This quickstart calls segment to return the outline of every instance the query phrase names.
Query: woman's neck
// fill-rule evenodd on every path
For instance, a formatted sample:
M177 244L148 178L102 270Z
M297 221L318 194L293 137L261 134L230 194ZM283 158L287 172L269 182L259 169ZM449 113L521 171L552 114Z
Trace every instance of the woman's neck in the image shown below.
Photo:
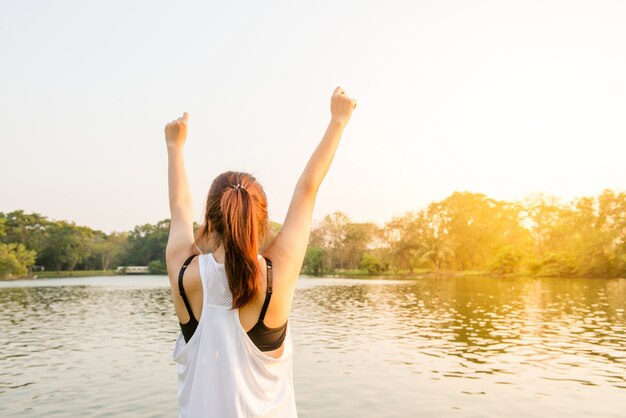
M223 245L219 244L221 245L216 249L213 251L213 255L217 262L223 264L225 260L225 251Z

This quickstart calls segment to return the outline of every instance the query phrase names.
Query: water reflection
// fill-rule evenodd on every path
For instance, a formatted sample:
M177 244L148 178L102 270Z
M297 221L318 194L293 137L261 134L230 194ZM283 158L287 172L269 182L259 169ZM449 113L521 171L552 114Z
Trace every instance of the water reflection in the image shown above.
M298 285L291 320L294 343L294 376L300 417L381 416L479 416L551 416L567 414L575 416L621 416L626 402L626 319L626 280L453 278L404 280L321 279L302 277ZM165 277L59 279L17 288L20 283L0 283L0 365L0 415L31 416L103 415L172 416L177 412L175 371L170 355L178 330Z
M550 406L556 411L571 410L572 415L622 416L616 400L626 406L626 348L624 310L626 303L626 280L555 279L442 278L410 281L392 285L377 284L303 289L299 294L297 317L299 323L300 357L315 358L317 364L308 378L301 375L300 392L323 394L346 408L359 408L372 416L390 416L385 405L402 405L401 411L392 416L408 416L427 412L427 416L444 416L452 409L465 410L467 414L513 416L550 416ZM358 402L336 395L339 387L342 393L357 394ZM469 395L490 398L485 403L468 401ZM528 405L542 399L544 410L536 411ZM355 374L354 378L331 378L342 373ZM334 410L323 410L334 416L342 416ZM594 386L602 393L590 390L584 386ZM338 355L328 356L329 349L336 351Z
M91 284L83 285L18 288L0 288L0 323L2 331L0 342L3 348L0 358L0 393L3 399L0 409L0 415L33 416L111 415L154 416L167 411L163 416L171 416L176 413L174 372L171 368L169 353L177 332L171 306L169 289L165 287L138 288L131 286L120 286L116 283L109 287ZM161 381L154 385L154 375Z

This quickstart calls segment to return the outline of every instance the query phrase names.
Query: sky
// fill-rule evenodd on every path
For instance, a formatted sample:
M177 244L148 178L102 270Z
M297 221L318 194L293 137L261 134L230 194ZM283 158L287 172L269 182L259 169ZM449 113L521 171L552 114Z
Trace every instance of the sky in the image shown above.
M163 126L186 111L190 116L185 158L196 219L199 223L210 182L224 170L250 171L262 184L268 197L270 219L282 223L296 182L330 121L330 96L337 85L358 102L317 198L313 221L340 210L354 221L383 223L397 215L420 209L457 191L481 192L495 199L516 200L538 192L565 198L599 194L605 188L623 191L626 177L626 1L450 1L271 1L12 1L0 1L0 211L24 210L109 232L130 230L137 225L168 219L167 160Z

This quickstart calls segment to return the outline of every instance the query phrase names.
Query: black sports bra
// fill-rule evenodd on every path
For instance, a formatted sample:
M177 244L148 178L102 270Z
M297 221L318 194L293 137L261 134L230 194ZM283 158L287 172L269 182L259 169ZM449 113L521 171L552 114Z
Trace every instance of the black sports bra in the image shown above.
M264 323L264 319L272 294L272 261L266 258L267 270L267 288L265 300L260 315L259 319L252 329L247 332L247 334L254 344L262 351L270 351L279 348L282 344L286 336L287 326L288 321L280 327L272 328L267 327ZM184 272L194 257L199 254L194 254L185 261L179 273L178 282L179 291L191 319L185 325L179 322L185 342L189 341L193 335L199 323L194 316L185 293L183 285L183 278Z

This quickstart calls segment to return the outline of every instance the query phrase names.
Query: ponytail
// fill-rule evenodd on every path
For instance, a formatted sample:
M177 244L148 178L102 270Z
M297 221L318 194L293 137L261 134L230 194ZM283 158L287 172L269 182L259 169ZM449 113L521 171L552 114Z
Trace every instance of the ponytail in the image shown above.
M260 287L259 280L261 273L258 261L259 247L265 242L268 229L268 216L266 196L260 183L250 174L241 172L227 171L216 177L212 183L207 196L203 224L198 230L195 237L196 245L206 244L214 250L222 243L225 251L225 269L232 296L232 309L244 306L258 293Z
M258 251L258 223L255 203L249 191L238 183L236 187L227 187L222 194L220 205L223 216L223 222L224 230L222 238L225 252L225 268L233 298L232 309L243 306L255 296L259 289L259 278L261 273L257 257Z

